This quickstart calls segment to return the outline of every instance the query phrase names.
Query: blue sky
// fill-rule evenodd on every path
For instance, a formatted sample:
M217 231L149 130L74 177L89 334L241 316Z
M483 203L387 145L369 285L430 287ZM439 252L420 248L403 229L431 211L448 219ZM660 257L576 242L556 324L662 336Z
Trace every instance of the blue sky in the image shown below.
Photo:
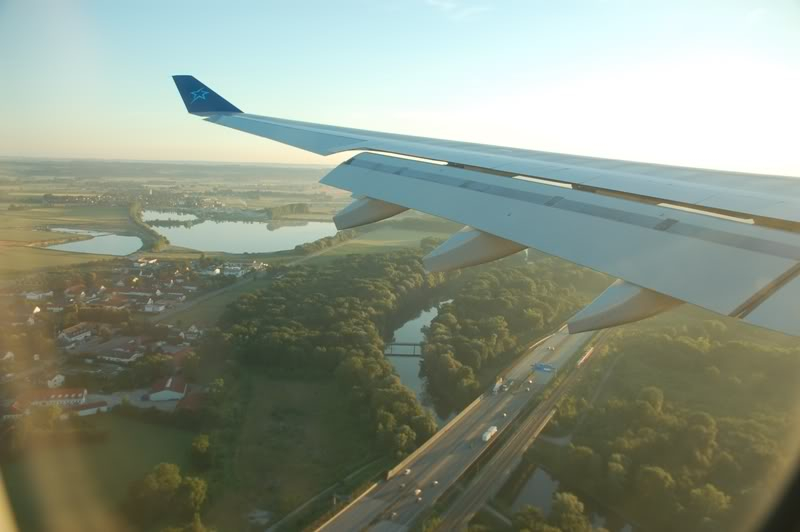
M193 74L247 112L356 127L556 151L800 176L800 97L800 0L720 0L694 1L380 0L219 2L193 1L77 1L0 0L0 156L27 156L308 163L336 162L207 123L186 114L170 78L171 74Z

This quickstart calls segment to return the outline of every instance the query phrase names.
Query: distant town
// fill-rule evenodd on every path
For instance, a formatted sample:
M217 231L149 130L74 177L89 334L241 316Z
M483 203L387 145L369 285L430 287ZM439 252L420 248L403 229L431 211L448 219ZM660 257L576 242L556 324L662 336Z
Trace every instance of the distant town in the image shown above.
M204 390L193 383L184 370L187 360L195 356L194 347L204 334L203 328L191 323L159 324L165 316L188 307L207 294L241 280L245 276L269 271L269 265L263 262L216 262L208 260L176 261L143 256L116 261L111 268L84 271L80 274L53 274L40 283L27 280L14 289L0 293L7 310L6 321L17 338L36 337L37 349L24 342L0 355L0 379L3 384L15 383L12 396L2 397L2 419L7 420L29 415L33 406L58 406L64 416L86 416L105 411L125 401L132 406L170 411L183 408L196 409L203 399ZM137 389L125 389L124 384L132 381L120 377L131 371L135 362L152 355L169 358L170 372Z

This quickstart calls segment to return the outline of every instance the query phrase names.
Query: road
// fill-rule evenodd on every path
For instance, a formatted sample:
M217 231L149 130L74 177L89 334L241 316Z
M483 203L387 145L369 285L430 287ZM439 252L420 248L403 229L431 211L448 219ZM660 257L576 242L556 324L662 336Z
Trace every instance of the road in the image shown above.
M480 438L489 426L495 425L501 433L535 394L546 386L554 374L538 372L532 375L532 365L536 362L546 362L558 368L583 346L595 333L583 333L570 336L562 329L522 356L514 366L506 372L506 382L510 379L516 382L509 391L493 395L489 393L470 411L441 429L434 443L412 460L407 466L412 472L408 475L400 474L381 483L367 495L318 529L325 532L373 530L378 531L396 531L407 530L417 517L440 497L478 457L487 445ZM422 489L422 501L418 502L413 493L415 489ZM534 378L533 386L527 383L528 378Z
M482 508L502 487L519 464L525 451L544 428L555 413L558 402L570 389L577 380L579 373L573 370L558 386L549 397L539 405L531 414L524 418L509 437L482 468L444 514L439 530L454 531L465 530L476 512Z

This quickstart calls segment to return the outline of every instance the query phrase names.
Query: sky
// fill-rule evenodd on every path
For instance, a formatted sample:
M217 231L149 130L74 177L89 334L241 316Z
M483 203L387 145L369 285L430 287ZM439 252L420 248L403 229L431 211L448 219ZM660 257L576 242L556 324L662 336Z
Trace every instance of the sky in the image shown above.
M192 74L246 112L337 125L551 151L723 169L800 176L800 0L656 0L365 0L159 1L0 0L0 156L331 164L343 157L325 158L207 123L186 113L170 77L174 74Z

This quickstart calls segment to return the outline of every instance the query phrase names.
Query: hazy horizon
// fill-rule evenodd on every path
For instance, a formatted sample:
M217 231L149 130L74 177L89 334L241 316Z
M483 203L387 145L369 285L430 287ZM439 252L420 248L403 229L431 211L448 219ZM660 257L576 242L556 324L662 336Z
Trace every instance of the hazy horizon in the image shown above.
M246 112L359 128L564 153L736 171L800 176L800 159L794 129L800 118L800 31L800 4L797 0L678 2L656 5L617 0L550 4L517 0L400 0L290 3L240 1L222 11L187 1L124 3L83 0L56 3L34 0L27 2L0 2L0 46L16 52L0 57L5 82L0 103L0 155L14 157L334 165L349 155L325 158L209 124L186 113L170 77L174 74L193 74Z

